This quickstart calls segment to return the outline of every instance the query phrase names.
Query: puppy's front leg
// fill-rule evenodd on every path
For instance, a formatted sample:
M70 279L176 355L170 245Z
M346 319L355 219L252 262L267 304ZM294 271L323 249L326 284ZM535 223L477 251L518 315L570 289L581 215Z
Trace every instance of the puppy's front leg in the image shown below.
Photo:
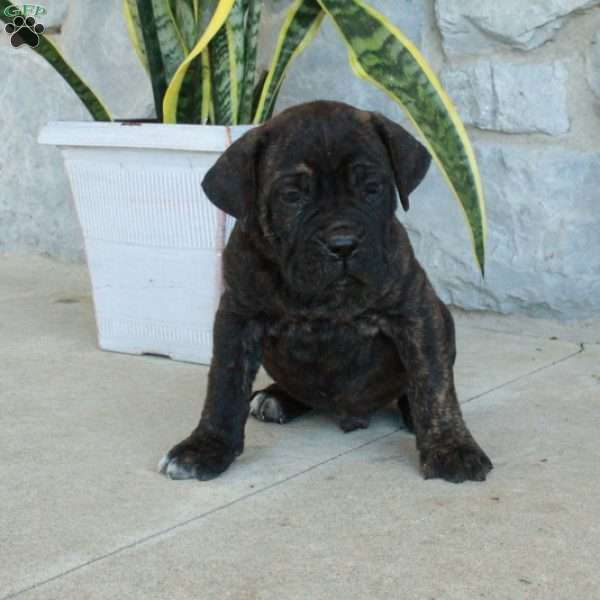
M258 321L242 317L228 309L228 297L224 295L215 319L213 357L210 368L207 395L200 422L190 436L172 448L159 464L159 470L172 479L195 478L201 480L208 480L216 477L227 469L236 457L242 453L244 445L244 429L248 416L252 384L260 365L262 338L262 327Z
M454 325L451 313L439 302L419 318L409 320L396 330L396 339L404 361L407 365L412 378L412 392L409 396L410 408L413 420L422 470L426 479L440 478L457 483L467 480L483 481L493 467L490 460L476 442L465 424L455 390L453 375L455 352Z

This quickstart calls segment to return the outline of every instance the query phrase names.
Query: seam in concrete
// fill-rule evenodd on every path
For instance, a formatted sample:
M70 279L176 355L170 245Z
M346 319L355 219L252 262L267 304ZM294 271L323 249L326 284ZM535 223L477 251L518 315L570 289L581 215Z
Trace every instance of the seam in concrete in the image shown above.
M525 333L519 332L503 331L489 327L469 324L461 324L459 329L468 329L489 332L502 335L518 337L522 337L544 341L554 341L553 338L549 338L548 335L544 334ZM572 339L565 339L560 337L560 332L557 332L556 339L555 341L576 346L591 346L600 345L600 341L575 341Z
M380 441L405 429L397 428L392 431L377 437L353 448L347 450L276 482L237 498L227 503L181 522L143 537L135 541L117 548L55 575L9 594L0 598L0 600L11 600L23 594L41 587L103 560L139 546L154 539L160 538L173 531L181 528L224 510L236 504L269 490L277 487L348 454Z
M480 393L468 399L461 403L461 407L475 400L509 385L527 378L538 373L551 368L557 365L567 361L585 352L585 345L581 342L580 345L579 350L549 364L540 367L497 386L486 391Z
M44 580L38 582L4 596L0 600L11 600L28 592L39 588L94 564L155 539L161 538L171 532L203 519L228 508L245 500L282 485L337 459L387 438L405 429L397 428L389 432L313 465L286 478L239 497L227 503L181 522L143 537L135 541L117 548L64 571ZM469 398L460 405L463 406L504 387L565 362L585 352L585 345L581 342L579 350L560 359L487 390Z

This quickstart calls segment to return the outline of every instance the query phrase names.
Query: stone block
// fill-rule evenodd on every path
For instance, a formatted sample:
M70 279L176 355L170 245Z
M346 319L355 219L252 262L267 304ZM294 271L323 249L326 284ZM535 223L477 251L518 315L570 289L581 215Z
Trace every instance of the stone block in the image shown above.
M474 64L466 65L444 71L441 76L443 84L456 105L463 119L466 123L482 129L513 133L541 133L556 135L567 133L570 128L567 93L567 70L561 62L545 64L516 64L481 60Z
M52 0L52 2L43 4L47 11L47 14L38 19L45 27L48 32L52 32L59 31L66 19L69 8L69 0Z
M460 210L439 173L434 168L414 195L410 212L399 217L407 226L417 254L435 286L445 301L468 309L497 311L503 313L522 312L537 316L570 318L591 316L600 309L600 218L597 207L600 184L600 152L584 152L557 147L480 143L476 147L486 196L488 213L488 233L486 279L482 280L473 257L467 227Z
M600 5L600 0L503 0L494 2L477 0L436 0L437 22L442 35L444 49L448 55L474 54L488 51L504 46L525 50L529 50L538 47L554 37L572 13Z
M494 129L496 124L497 104L497 98L494 93L492 69L491 63L487 61L478 61L477 63L456 68L447 68L441 72L440 77L442 84L458 109L462 119L467 124L483 129Z
M598 32L593 39L587 54L587 72L589 85L600 100L600 32Z
M9 83L0 88L0 102L3 107L0 117L0 132L4 145L0 160L0 173L7 184L0 188L0 252L35 252L70 260L83 260L81 233L71 198L71 194L59 149L40 146L37 142L38 131L50 120L90 120L90 115L73 91L45 60L28 48L12 49L5 35L4 45L0 46L0 62L3 66L3 78ZM101 98L115 117L148 117L151 92L147 76L130 44L119 3L112 3L100 10L89 2L71 3L69 17L65 23L58 42L66 59ZM46 4L50 16L54 1Z
M0 189L0 252L36 252L67 259L83 259L83 244L61 155L57 149L37 145L37 136L40 128L49 120L89 120L90 116L76 96L61 77L57 75L46 61L27 48L0 48L0 61L3 66L3 75L8 83L0 91L0 104L9 108L0 112L0 135L3 141L3 151L0 156L0 170L4 184Z

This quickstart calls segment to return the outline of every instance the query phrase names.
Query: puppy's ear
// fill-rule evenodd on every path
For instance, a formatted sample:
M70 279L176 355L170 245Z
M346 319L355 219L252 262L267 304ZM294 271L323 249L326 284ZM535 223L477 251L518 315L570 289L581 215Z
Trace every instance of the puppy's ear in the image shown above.
M211 202L223 211L237 219L244 229L255 203L257 191L257 163L263 140L262 128L257 128L249 131L229 147L206 174L202 182L202 188Z
M406 212L409 208L409 195L419 184L425 176L431 163L431 157L426 148L402 127L378 113L373 113L373 121L377 130L387 149L393 169L396 183L402 206Z

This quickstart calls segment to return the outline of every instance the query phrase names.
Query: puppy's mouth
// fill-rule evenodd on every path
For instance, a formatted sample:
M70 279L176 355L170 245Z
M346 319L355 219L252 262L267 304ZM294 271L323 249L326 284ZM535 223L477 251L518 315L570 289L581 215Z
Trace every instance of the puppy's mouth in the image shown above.
M345 290L355 285L357 282L355 279L349 276L344 276L332 282L331 286L335 289L341 291Z
M331 280L328 286L338 291L343 291L352 288L361 287L368 283L360 277L359 274L348 271L348 266L344 265L343 270L338 276Z

